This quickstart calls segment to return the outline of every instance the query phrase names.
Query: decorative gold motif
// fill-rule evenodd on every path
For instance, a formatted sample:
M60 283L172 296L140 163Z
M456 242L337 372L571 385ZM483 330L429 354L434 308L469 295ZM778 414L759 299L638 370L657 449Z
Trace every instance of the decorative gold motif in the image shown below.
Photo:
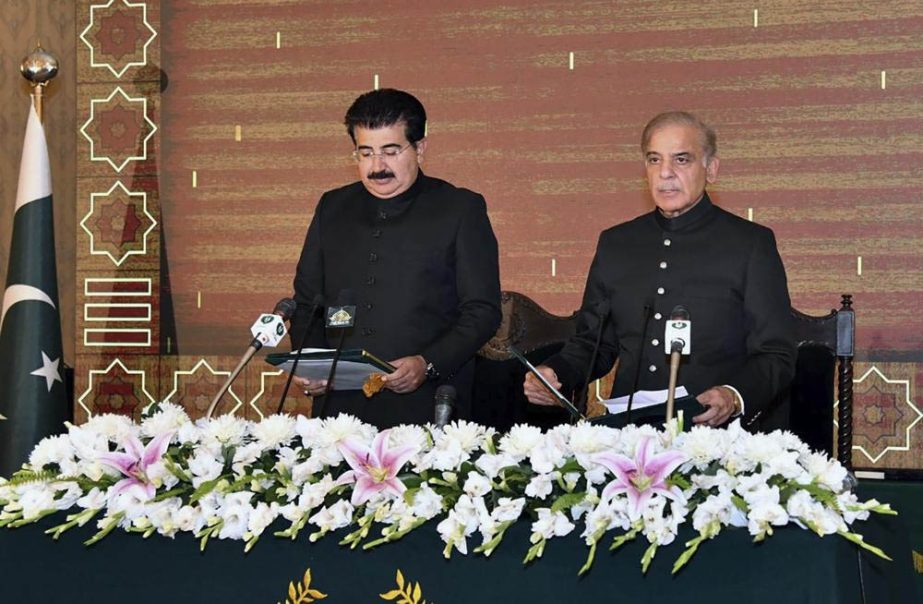
M329 327L347 326L352 322L352 315L344 309L340 309L330 315L329 322Z
M294 582L290 582L288 590L288 596L284 604L301 604L315 602L316 600L325 599L328 595L310 587L312 578L310 568L308 568L305 573L300 583L296 585Z
M426 604L426 600L422 600L422 589L420 583L406 582L400 569L396 571L396 582L398 588L382 594L380 594L380 599L388 601L395 601L399 604Z
M913 550L912 554L914 566L915 571L920 574L923 574L923 553Z

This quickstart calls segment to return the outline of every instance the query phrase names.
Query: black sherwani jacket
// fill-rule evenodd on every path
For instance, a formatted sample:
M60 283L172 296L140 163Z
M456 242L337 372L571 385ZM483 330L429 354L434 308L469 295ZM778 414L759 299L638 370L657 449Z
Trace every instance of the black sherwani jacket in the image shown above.
M663 342L667 318L676 304L688 308L691 321L691 355L682 357L677 384L684 385L693 397L716 385L731 385L740 392L745 404L744 424L751 429L767 430L788 425L787 389L794 372L795 350L786 277L772 231L714 206L706 195L695 207L675 219L665 219L657 210L602 232L588 277L576 334L557 355L548 361L568 390L583 385L600 324L604 320L602 343L591 373L593 379L608 373L616 359L620 359L611 397L630 394L640 362L639 390L662 390L668 388L669 360Z
M496 332L501 320L497 243L486 212L483 196L420 173L412 187L393 199L381 200L368 193L360 181L322 195L308 230L294 280L295 298L299 306L292 323L292 343L296 346L307 326L309 312L316 294L321 293L328 305L334 305L341 290L352 289L358 302L355 326L346 334L345 349L364 349L386 361L419 353L440 372L440 380L426 382L414 393L397 394L385 389L367 400L361 391L333 391L323 406L325 415L347 412L382 428L402 423L423 423L433 420L433 397L438 384L448 382L458 387L457 417L469 417L474 354ZM333 348L339 335L325 334L320 316L307 339L308 346Z

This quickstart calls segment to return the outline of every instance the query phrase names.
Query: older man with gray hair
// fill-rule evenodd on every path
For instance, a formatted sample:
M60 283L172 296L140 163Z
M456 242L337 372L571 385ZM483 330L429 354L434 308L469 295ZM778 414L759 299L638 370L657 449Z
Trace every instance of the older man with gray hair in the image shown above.
M787 391L794 372L795 352L785 271L771 230L714 206L705 189L717 179L719 162L715 132L691 113L676 111L656 115L643 130L641 145L653 211L602 232L588 276L576 332L562 350L538 369L554 384L567 392L583 387L587 374L592 380L609 372L616 360L620 361L611 396L627 396L636 391L660 391L667 388L669 369L662 339L672 310L679 304L687 308L693 323L693 353L683 358L677 381L701 407L692 422L718 427L741 415L747 429L764 431L787 426L789 411ZM534 404L555 405L553 397L529 374L524 385L526 396Z

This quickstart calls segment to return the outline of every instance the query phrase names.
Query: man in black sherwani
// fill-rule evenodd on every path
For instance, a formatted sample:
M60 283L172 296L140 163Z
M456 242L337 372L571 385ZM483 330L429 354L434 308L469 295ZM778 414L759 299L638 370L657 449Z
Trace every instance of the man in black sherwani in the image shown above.
M315 297L320 293L331 306L343 290L352 290L357 306L355 325L345 336L346 349L363 349L391 363L397 370L385 377L385 390L367 399L360 390L338 390L334 378L331 392L319 402L325 416L346 412L382 428L403 423L425 423L434 419L434 395L437 385L449 382L457 387L456 418L469 416L474 353L496 332L501 320L497 244L482 195L425 175L420 169L426 147L426 115L423 105L413 96L400 90L384 89L367 92L356 99L345 115L345 125L353 143L360 181L325 193L317 204L297 267L294 286L298 309L292 321L292 343L301 341ZM308 346L332 348L335 341L318 320L307 340ZM298 380L307 395L321 395L326 385L325 381Z
M688 112L670 112L656 116L644 129L641 143L650 193L656 210L602 232L587 280L576 335L540 369L552 384L569 392L583 386L588 371L592 380L609 372L617 358L619 363L611 397L625 396L635 391L662 391L668 387L669 358L664 349L665 323L677 304L687 308L692 324L691 353L680 365L677 382L703 406L692 419L693 423L720 426L740 415L749 430L769 430L788 425L787 389L794 373L795 351L786 278L772 231L714 206L704 189L717 178L719 162L714 131ZM556 405L549 393L529 374L524 385L526 395L534 404ZM603 335L593 367L589 368L600 327Z

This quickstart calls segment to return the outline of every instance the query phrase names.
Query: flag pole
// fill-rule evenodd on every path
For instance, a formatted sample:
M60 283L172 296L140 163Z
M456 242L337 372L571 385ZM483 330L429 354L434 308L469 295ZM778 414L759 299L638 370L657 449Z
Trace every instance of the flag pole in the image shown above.
M62 432L70 415L64 372L55 251L52 184L46 138L40 119L44 86L57 74L58 64L56 58L39 46L20 63L21 74L32 83L33 91L26 122L11 236L8 269L0 307L0 477L10 477L27 462L34 447L44 438Z
M43 122L43 90L47 83L57 75L58 69L57 59L50 53L42 48L39 41L34 50L23 59L20 68L21 74L29 81L33 88L32 99L40 122Z

